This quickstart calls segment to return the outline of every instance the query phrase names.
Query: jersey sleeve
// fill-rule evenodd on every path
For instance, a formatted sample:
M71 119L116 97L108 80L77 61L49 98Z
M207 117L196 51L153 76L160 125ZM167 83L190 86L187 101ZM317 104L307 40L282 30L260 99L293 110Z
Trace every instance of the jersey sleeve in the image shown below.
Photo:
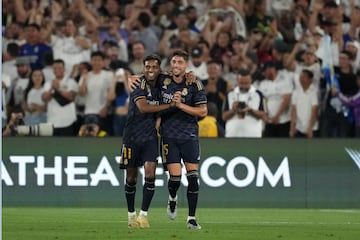
M139 86L136 87L132 93L131 91L132 98L134 102L134 103L140 99L146 99L146 89L147 83L146 85L146 80L143 78L140 83Z
M200 105L205 104L207 103L207 99L205 90L203 84L198 80L196 80L196 83L194 85L195 91L196 93L194 97L195 98L194 101L195 105Z

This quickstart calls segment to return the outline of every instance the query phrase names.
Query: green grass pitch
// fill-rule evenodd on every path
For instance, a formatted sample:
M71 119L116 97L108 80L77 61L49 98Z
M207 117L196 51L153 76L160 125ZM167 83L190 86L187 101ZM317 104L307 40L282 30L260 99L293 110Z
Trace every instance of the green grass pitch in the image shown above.
M226 240L230 239L259 240L320 240L324 239L339 240L360 240L360 210L285 209L272 209L212 208L198 208L198 221L202 226L202 230L188 230L185 223L188 209L183 208L179 209L177 219L172 221L167 218L165 208L152 208L149 212L150 229L127 229L127 210L123 208L49 208L3 207L2 212L2 222L3 240L67 240L118 239L175 240L179 239L189 240L193 239L202 240Z

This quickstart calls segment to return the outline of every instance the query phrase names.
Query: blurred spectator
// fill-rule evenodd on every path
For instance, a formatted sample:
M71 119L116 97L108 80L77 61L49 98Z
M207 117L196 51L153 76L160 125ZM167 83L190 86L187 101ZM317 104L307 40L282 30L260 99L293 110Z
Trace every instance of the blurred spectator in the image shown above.
M357 82L358 92L354 95L350 97L348 97L342 93L337 89L333 87L332 90L332 94L336 96L345 106L349 108L351 112L348 113L354 117L355 125L355 137L360 137L360 71L358 71L357 74Z
M159 11L157 15L158 16L156 20L157 24L161 25L159 26L165 29L169 29L173 28L174 23L173 22L174 13L178 7L178 1L174 0L165 1L161 0L158 1L159 7Z
M12 22L16 22L16 17L14 13L14 1L13 1L6 0L2 1L2 23L3 29L10 25Z
M203 51L201 47L194 47L191 51L190 55L191 57L189 61L189 66L187 69L187 71L193 71L196 77L201 80L204 80L208 78L207 68L207 64L206 63L203 59Z
M138 17L136 24L137 31L133 31L135 41L141 41L144 43L147 55L154 53L157 53L159 48L159 43L158 45L159 40L157 36L154 31L150 28L151 20L149 14L145 12L141 12Z
M28 58L26 57L18 57L16 60L17 71L17 75L15 79L11 81L10 87L9 87L7 91L6 98L8 106L7 108L8 110L8 117L12 112L16 111L20 111L22 108L21 104L24 100L24 93L29 83L29 76L31 71L30 68L30 62Z
M16 58L18 57L19 53L19 46L15 43L9 43L7 46L6 52L4 53L3 54L3 58L2 69L3 73L7 73L12 81L17 75Z
M84 123L81 126L78 133L78 136L83 137L103 137L107 136L107 132L101 129L101 125L99 119L96 115L89 115L84 119Z
M7 90L10 86L11 82L10 76L2 72L1 75L2 91L1 96L2 96L1 100L2 112L2 129L6 125L8 117L7 116L7 111L6 98L6 94Z
M199 129L199 137L206 137L215 138L224 137L225 133L224 127L222 126L218 123L216 118L218 114L217 106L212 102L208 102L207 107L208 111L208 115L204 118L198 121Z
M234 54L229 57L228 71L227 69L226 73L222 76L227 80L228 80L231 85L231 88L234 88L236 85L237 87L237 80L239 72L242 69L248 69L248 65L245 62L245 57L241 55L240 56Z
M42 95L45 91L44 86L45 82L44 73L40 70L33 70L30 74L29 79L29 83L24 93L24 100L22 106L22 108L25 114L24 121L26 125L34 125L47 122L47 116L46 103L42 99Z
M190 29L194 31L199 33L200 31L196 28L195 24L197 19L197 10L194 6L190 5L187 7L186 7L185 11L187 15L189 21L189 25Z
M41 30L40 26L34 23L26 26L25 30L26 32L26 43L20 47L20 56L25 56L30 58L30 63L31 69L36 69L43 68L43 57L46 52L48 52L52 51L51 47L41 42L41 38L40 31Z
M75 136L76 134L75 130L76 114L75 104L74 101L79 89L78 84L72 79L65 76L65 65L64 61L60 59L56 59L53 63L53 67L54 71L55 79L46 83L44 87L45 91L42 95L42 99L47 103L47 122L53 124L54 130L54 136Z
M123 132L125 125L127 117L128 111L128 100L129 94L127 90L128 88L127 84L127 79L130 75L128 71L122 68L120 68L116 71L114 80L112 86L110 90L109 97L110 99L114 99L114 104L113 123L112 127L114 136L123 136Z
M15 22L12 22L11 24L5 27L2 37L2 46L3 52L6 52L7 47L9 43L14 43L18 45L19 46L21 46L26 43L24 27L23 24Z
M221 60L223 64L227 64L228 62L228 57L232 55L231 52L231 37L230 33L226 32L219 32L216 36L216 41L213 46L210 50L210 55L212 59L214 59Z
M133 42L131 47L132 51L131 53L132 57L129 63L129 67L131 71L135 74L139 74L143 72L143 60L146 54L145 47L144 43L141 41L136 41L134 42Z
M83 74L86 74L92 70L92 68L89 62L82 62L74 66L73 70L70 76L70 78L73 78L78 84L80 80L80 79ZM77 120L75 129L79 129L83 122L84 111L85 107L85 97L81 96L78 93L75 99L75 101Z
M227 93L231 90L231 84L226 80L221 77L221 74L222 68L220 63L214 60L213 60L207 63L207 69L209 77L209 78L204 80L203 83L205 88L207 99L208 102L212 102L216 104L218 111L217 121L223 126L224 126L224 121L222 120L221 113L224 104L226 100Z
M249 14L246 18L246 24L248 32L250 32L254 29L258 29L263 33L268 33L270 28L271 23L275 20L267 14L266 11L267 9L266 0L255 0L254 2L253 9L248 9L249 11L248 15Z
M98 51L99 52L93 52L91 56L91 64L92 70L89 72L83 70L79 83L79 95L85 98L84 108L84 112L85 116L90 114L94 114L99 116L102 126L106 131L110 133L112 124L108 123L109 119L108 118L109 109L111 102L115 99L109 99L109 92L113 82L114 78L114 73L110 71L103 70L104 66L104 62L105 56L103 53Z
M303 70L300 74L300 87L295 89L292 95L291 118L291 123L289 135L291 137L301 137L312 138L318 136L318 110L319 104L317 87L312 84L313 80L313 73L309 70Z
M265 98L266 108L269 117L266 124L265 128L264 137L288 137L290 128L290 105L291 95L293 90L293 86L292 79L290 79L285 71L278 71L276 67L274 62L269 61L265 62L262 70L264 75L265 79L261 81L258 88L263 94Z
M119 65L123 66L127 66L127 62L122 60L120 60L119 56L121 52L121 51L118 44L116 42L112 41L105 41L104 44L104 51L106 60L105 63L105 69L108 69L115 70L120 67L119 66Z
M105 40L106 41L112 41L116 42L121 50L121 54L119 55L119 59L125 61L129 60L128 59L127 46L129 40L128 40L130 33L125 29L121 27L121 17L119 16L112 16L110 19L109 24L100 26L97 28L99 35L99 45L102 46Z
M202 49L202 57L203 61L207 63L207 62L211 60L210 51L210 47L209 43L205 40L201 38L200 39L196 45Z
M319 91L321 87L320 83L321 71L321 67L317 57L315 54L315 50L317 50L313 47L309 47L304 51L302 52L300 61L296 61L295 64L295 71L298 75L299 74L304 70L308 70L312 72L313 74L312 82L311 84ZM300 43L298 43L294 48L293 53L294 51L294 56L297 53L300 47ZM300 86L300 82L296 80L295 84L295 88L299 88Z
M263 121L266 117L266 114L264 110L262 93L252 86L252 79L249 70L242 70L238 76L237 80L237 84L233 90L228 93L222 117L225 122L225 137L245 137L258 138L262 137L263 127Z
M328 93L325 110L323 117L322 130L325 137L349 137L353 136L353 124L348 113L349 109L341 103L339 99L335 97L332 97L330 93ZM353 72L352 68L351 59L351 54L347 51L343 51L340 55L339 62L339 67L335 67L335 74L339 84L339 89L341 93L348 97L355 95L357 93L356 76Z
M19 122L19 120L23 118L23 113L21 112L14 112L12 113L11 114L9 120L5 127L3 125L2 132L2 136L5 137L11 136L15 135L14 128L16 124L17 126L17 122Z
M173 29L166 29L164 32L159 44L159 54L163 56L168 56L172 53L171 48L180 47L178 46L182 45L183 50L189 51L198 41L198 33L194 31L189 28L189 20L187 15L185 11L177 10L175 12L175 17L174 22L176 27Z
M351 58L353 71L355 74L359 69L360 71L360 45L359 41L355 40L351 41L347 41L345 46L345 50L349 52L351 54Z
M66 73L69 76L73 66L83 61L88 61L90 57L90 40L80 35L78 31L77 27L72 19L67 19L63 22L64 26L62 28L61 35L51 35L51 45L53 49L53 55L55 59L64 59L65 63L65 67Z
M44 73L45 81L47 82L52 81L55 77L53 69L53 60L54 62L53 52L48 52L44 54L43 59L44 68L42 69L43 75Z

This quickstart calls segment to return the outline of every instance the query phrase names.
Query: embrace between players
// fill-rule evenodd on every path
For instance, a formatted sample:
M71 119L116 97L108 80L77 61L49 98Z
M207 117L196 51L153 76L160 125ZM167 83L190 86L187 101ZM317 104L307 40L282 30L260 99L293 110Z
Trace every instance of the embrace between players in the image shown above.
M161 61L160 57L156 55L149 55L144 60L144 75L139 77L135 76L129 77L129 84L131 89L127 122L124 129L122 153L120 168L126 169L126 176L125 193L128 209L128 228L150 228L147 214L155 189L155 172L159 154L158 130L161 134L163 153L163 162L167 167L170 176L168 182L169 197L168 201L167 212L170 219L175 219L177 212L177 192L180 186L181 174L181 159L183 160L187 173L188 186L187 190L188 210L187 227L191 229L201 229L195 218L199 190L198 179L198 170L200 155L197 118L207 116L207 100L203 85L197 80L193 74L184 72L188 66L188 54L183 51L175 51L170 58L171 74L161 73L160 67ZM145 179L141 209L137 217L134 205L138 170L138 167L144 165Z

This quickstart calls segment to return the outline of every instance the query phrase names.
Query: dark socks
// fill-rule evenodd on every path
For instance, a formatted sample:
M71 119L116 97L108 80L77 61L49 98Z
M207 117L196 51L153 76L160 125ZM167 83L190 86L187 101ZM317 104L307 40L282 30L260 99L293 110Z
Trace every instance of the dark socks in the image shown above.
M181 176L170 176L170 178L168 182L168 187L169 195L173 198L175 198L178 190L180 186L180 184Z
M155 189L155 178L145 178L145 183L143 187L143 198L141 210L146 211L148 211L149 207L153 197Z
M126 182L125 189L126 201L127 199L128 212L134 212L135 210L135 199L136 187L136 183L130 183Z
M189 216L195 216L196 208L197 207L198 195L199 188L198 181L198 172L196 171L191 171L187 173L188 187L187 191L187 195L189 211Z

